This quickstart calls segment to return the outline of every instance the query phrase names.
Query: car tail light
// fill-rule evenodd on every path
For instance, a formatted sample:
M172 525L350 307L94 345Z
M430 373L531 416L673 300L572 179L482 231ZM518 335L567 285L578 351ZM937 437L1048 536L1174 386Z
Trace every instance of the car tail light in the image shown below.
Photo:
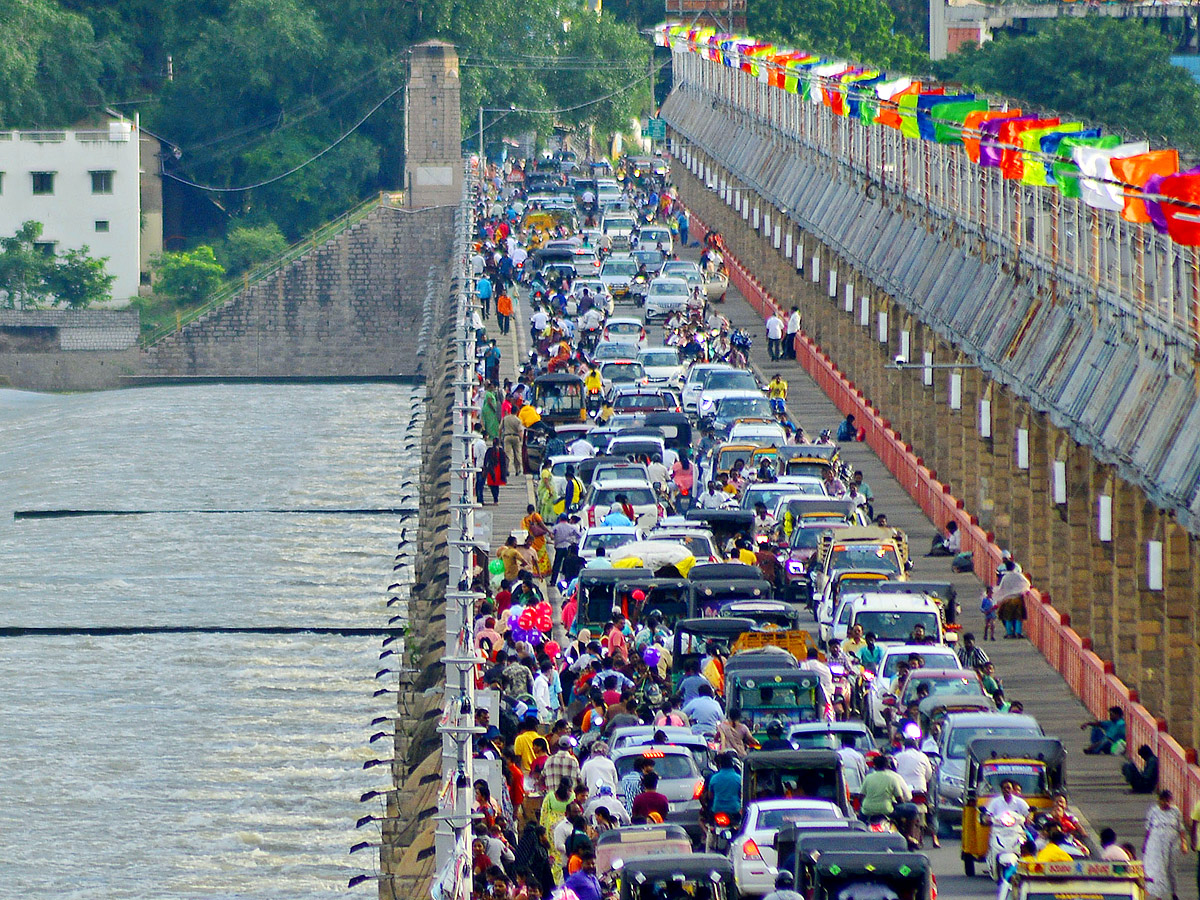
M595 523L595 507L588 507L588 523L589 527L594 527Z
M704 789L704 780L697 780L694 787L692 798L694 800L700 799Z
M761 853L757 844L753 839L748 838L743 842L741 852L742 858L747 860L752 859L761 859Z

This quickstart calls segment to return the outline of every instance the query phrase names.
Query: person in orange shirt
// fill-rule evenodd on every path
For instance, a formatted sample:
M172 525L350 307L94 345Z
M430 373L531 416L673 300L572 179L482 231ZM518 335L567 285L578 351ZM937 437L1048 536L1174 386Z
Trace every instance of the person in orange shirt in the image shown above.
M501 334L508 335L513 314L513 304L511 298L506 291L502 289L496 299L496 306L497 320Z

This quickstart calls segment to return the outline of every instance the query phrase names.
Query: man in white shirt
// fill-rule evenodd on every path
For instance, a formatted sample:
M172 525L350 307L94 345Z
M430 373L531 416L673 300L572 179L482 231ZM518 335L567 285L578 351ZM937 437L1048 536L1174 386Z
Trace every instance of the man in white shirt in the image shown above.
M765 326L769 357L773 360L780 360L783 355L782 341L785 327L783 320L773 311L766 321Z
M478 278L483 275L485 268L485 257L477 250L472 256L470 260L471 264L471 273L474 278Z
M539 308L530 318L531 333L535 342L545 329L549 323L549 316L544 309Z
M726 505L729 496L723 492L718 492L716 482L709 481L705 491L699 495L698 502L701 509L719 509Z
M475 474L475 489L476 503L482 506L484 501L484 495L486 480L486 476L483 470L484 457L489 446L483 436L482 427L478 422L474 427L473 437L471 445L471 461L473 466L479 469Z
M1030 808L1027 802L1015 792L1014 783L1006 778L1001 784L1001 794L993 798L988 804L981 819L981 824L989 824L995 819L1006 812L1012 812L1024 820L1028 818Z
M590 795L598 793L600 784L614 785L619 781L614 763L608 756L609 750L608 745L602 741L598 741L592 747L590 757L581 765L581 775Z
M925 754L918 749L915 739L907 738L903 750L894 755L895 770L904 780L913 793L927 793L929 783L934 774L932 763Z
M801 327L801 315L797 306L793 306L787 322L786 333L787 338L784 349L784 358L796 359L795 348L795 339Z
M833 699L833 682L831 670L828 665L819 659L819 650L815 647L809 647L807 660L801 664L800 668L817 674L827 703L831 703Z
M650 481L656 488L666 484L668 477L668 470L662 461L651 460L647 467L647 471Z
M595 455L595 449L593 445L584 438L579 438L568 445L567 450L570 455L578 457L590 457Z
M854 736L849 733L844 733L840 735L843 744L837 751L840 758L847 789L851 795L860 794L863 780L867 773L867 765L864 755L854 747Z

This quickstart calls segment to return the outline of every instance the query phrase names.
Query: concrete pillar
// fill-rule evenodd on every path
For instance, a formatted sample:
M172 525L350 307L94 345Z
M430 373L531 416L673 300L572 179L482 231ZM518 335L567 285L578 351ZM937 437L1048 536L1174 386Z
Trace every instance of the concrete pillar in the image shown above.
M979 372L979 396L975 407L976 487L969 499L965 498L972 506L984 530L995 531L995 479L996 461L994 441L995 429L995 396L1001 388L988 380Z
M1163 598L1165 629L1165 654L1163 683L1166 691L1164 709L1171 732L1181 741L1195 745L1196 716L1194 687L1196 675L1196 641L1195 637L1196 601L1193 587L1195 543L1186 530L1173 521L1165 520L1163 524L1164 556L1164 585Z
M1092 590L1093 578L1090 564L1094 554L1094 511L1096 507L1093 489L1093 463L1089 453L1066 440L1066 466L1068 498L1064 513L1069 542L1065 574L1067 583L1066 592L1074 620L1080 633L1090 637L1094 629L1093 617L1094 601Z
M993 531L1001 544L1011 547L1013 539L1012 524L1016 511L1010 501L1016 469L1013 456L1016 427L1016 412L1013 399L1006 389L994 382L992 394L992 429L993 485L986 505L991 515Z
M1164 710L1166 695L1165 683L1166 668L1164 591L1148 588L1147 545L1151 540L1163 541L1161 514L1141 496L1140 492L1134 490L1139 530L1136 546L1132 549L1137 571L1137 598L1139 603L1137 633L1137 659L1141 670L1133 675L1133 683L1137 685L1144 705L1151 709Z
M1049 531L1051 505L1049 487L1051 471L1051 450L1046 418L1043 414L1032 412L1030 416L1030 467L1027 473L1026 483L1029 493L1026 542L1027 554L1031 566L1041 578L1049 571L1051 554L1057 550L1045 538Z
M1110 482L1113 499L1112 550L1114 591L1113 604L1116 611L1112 639L1114 653L1112 658L1120 676L1135 682L1141 675L1138 653L1138 629L1141 616L1140 601L1137 590L1140 523L1140 512L1138 499L1132 487L1114 478Z
M983 387L982 371L977 368L966 368L961 370L962 382L962 403L958 418L958 441L956 446L957 454L961 460L960 484L955 485L954 493L964 502L971 513L978 516L978 504L975 499L979 491L979 468L980 446L977 425L979 400Z
M1091 623L1089 633L1096 653L1117 663L1119 652L1116 638L1120 620L1114 549L1115 543L1111 538L1103 540L1100 526L1102 504L1110 517L1115 520L1116 506L1112 476L1107 466L1094 464L1090 476L1092 501L1088 511L1089 527L1092 538L1090 561L1091 565L1090 618Z

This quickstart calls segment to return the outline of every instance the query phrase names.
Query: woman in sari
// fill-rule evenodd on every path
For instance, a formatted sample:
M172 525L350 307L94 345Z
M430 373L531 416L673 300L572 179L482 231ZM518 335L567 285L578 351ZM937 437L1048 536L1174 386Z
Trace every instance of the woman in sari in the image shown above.
M493 438L491 447L485 452L483 466L485 477L485 482L491 491L494 504L498 504L499 487L506 484L507 463L498 438Z
M556 494L552 476L552 472L549 466L542 467L536 490L538 511L544 523L555 519L554 505Z
M550 574L551 567L546 538L549 533L548 528L533 504L528 504L527 509L527 514L522 520L521 524L528 534L529 544L535 555L535 566L533 570L534 577L543 578Z
M555 827L565 819L568 808L574 800L571 778L563 778L553 793L547 793L543 801L540 814L540 824L548 835L553 833ZM552 843L549 849L551 866L555 883L561 883L565 861Z
M485 391L481 408L481 418L484 431L489 439L499 437L500 429L500 402L494 386L489 381L485 387Z
M1147 895L1158 900L1175 900L1177 896L1177 867L1180 856L1186 852L1187 835L1181 812L1172 802L1173 796L1169 790L1162 790L1155 805L1149 809L1145 822L1145 835L1143 845L1143 861L1145 869Z

